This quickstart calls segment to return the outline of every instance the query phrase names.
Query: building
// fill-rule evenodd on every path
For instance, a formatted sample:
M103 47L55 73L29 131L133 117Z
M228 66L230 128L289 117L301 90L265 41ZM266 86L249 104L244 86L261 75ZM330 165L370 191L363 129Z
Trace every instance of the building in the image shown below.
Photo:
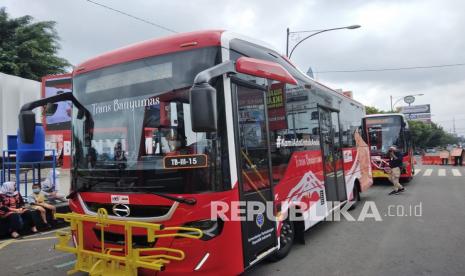
M19 110L23 104L39 99L41 96L41 84L40 82L27 79L2 73L0 73L0 147L2 150L7 149L7 135L16 135L19 126L18 119ZM36 121L40 123L40 109L33 110L36 114Z

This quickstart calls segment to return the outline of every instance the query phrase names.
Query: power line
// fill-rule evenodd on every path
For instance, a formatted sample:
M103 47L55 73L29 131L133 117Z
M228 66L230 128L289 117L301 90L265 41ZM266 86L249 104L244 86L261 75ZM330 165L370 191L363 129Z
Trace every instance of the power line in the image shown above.
M320 74L329 73L348 73L367 72L371 72L392 71L408 70L423 69L428 69L441 68L448 67L465 66L465 63L458 63L454 64L445 64L439 65L423 66L401 67L390 68L370 69L365 69L343 70L334 70L318 71L314 73L316 73Z
M113 8L97 2L90 0L86 0L86 1L99 6L110 10L124 15L129 17L140 21L157 27L172 33L178 33L178 32L174 30L156 23L152 22L147 20L130 14L120 10Z

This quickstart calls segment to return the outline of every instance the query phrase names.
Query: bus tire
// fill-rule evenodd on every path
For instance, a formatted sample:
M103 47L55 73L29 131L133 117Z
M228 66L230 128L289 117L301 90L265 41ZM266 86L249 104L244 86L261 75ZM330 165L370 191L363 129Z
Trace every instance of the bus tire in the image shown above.
M294 223L293 223L288 219L286 219L283 223L283 225L281 229L280 240L280 248L271 255L269 259L270 261L275 262L280 260L286 257L289 253L292 247L294 241L295 235L295 230Z
M352 204L348 210L350 211L355 209L357 205L358 201L362 200L361 199L360 194L360 190L359 183L357 180L354 184L353 193L353 197L350 201L351 205Z
M412 177L404 177L400 179L400 182L403 183L408 183L414 178Z

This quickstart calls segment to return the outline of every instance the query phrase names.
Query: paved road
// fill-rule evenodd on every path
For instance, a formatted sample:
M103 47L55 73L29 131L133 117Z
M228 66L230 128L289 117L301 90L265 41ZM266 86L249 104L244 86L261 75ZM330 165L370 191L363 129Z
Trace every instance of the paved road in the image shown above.
M386 196L391 188L386 184L378 184L363 195L363 201L374 201L383 220L379 222L369 219L364 222L323 222L308 231L305 236L306 245L296 244L288 257L277 263L262 263L244 274L249 275L423 275L465 275L465 168L430 166L419 167L416 178L410 183L406 185L407 191L400 195ZM0 275L64 275L72 266L73 256L59 252L55 252L52 247L55 241L50 233L37 236L28 237L26 241L10 244L0 243ZM421 213L416 216L414 212L410 213L410 207L421 206ZM358 217L364 205L360 205L351 214ZM404 216L388 216L396 213L397 208Z
M12 240L4 241L0 244L0 275L32 275L37 276L66 275L66 271L71 270L73 263L74 255L55 251L52 246L57 242L54 238L54 233L42 233L42 234L26 237L22 240L14 241L10 244Z
M388 183L375 185L362 197L364 201L374 200L383 220L379 223L371 219L363 222L323 222L308 231L305 237L306 245L297 244L286 258L276 263L263 263L247 272L247 275L391 275L465 275L465 168L433 166L418 166L417 174L414 180L406 185L407 191L400 195L386 196L390 189ZM422 216L410 216L409 209L421 204ZM404 216L391 217L397 208L404 211ZM357 217L362 208L358 207L353 213Z

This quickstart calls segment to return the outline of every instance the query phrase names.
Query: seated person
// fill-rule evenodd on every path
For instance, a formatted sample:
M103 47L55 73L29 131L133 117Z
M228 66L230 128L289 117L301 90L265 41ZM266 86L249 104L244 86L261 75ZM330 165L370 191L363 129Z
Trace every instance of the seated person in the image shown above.
M44 194L49 202L58 201L65 202L66 200L63 195L59 195L58 193L59 181L59 175L60 175L59 171L55 171L55 181L53 181L53 171L50 171L50 172L46 180L41 183L41 189Z
M25 203L20 193L16 191L16 182L4 182L1 188L2 197L1 195L2 207L6 213L6 217L10 216L9 212L19 214L19 216L13 217L12 223L17 223L12 229L11 236L15 238L19 237L18 231L23 228L24 223L27 222L31 227L31 231L36 234L38 231L35 225L33 217L33 211L26 208Z
M39 211L43 223L49 228L51 227L47 220L47 214L46 210L48 210L54 215L56 211L56 207L46 202L47 198L47 195L42 191L40 186L37 182L32 185L33 194L29 195L28 200L31 205L31 209L32 208L38 211Z
M5 195L2 193L0 193L0 224L4 224L4 228L8 231L8 234L10 234L12 238L17 238L21 235L18 232L22 229L23 225L22 224L21 216L20 214L16 212L10 211L10 209L3 204Z

